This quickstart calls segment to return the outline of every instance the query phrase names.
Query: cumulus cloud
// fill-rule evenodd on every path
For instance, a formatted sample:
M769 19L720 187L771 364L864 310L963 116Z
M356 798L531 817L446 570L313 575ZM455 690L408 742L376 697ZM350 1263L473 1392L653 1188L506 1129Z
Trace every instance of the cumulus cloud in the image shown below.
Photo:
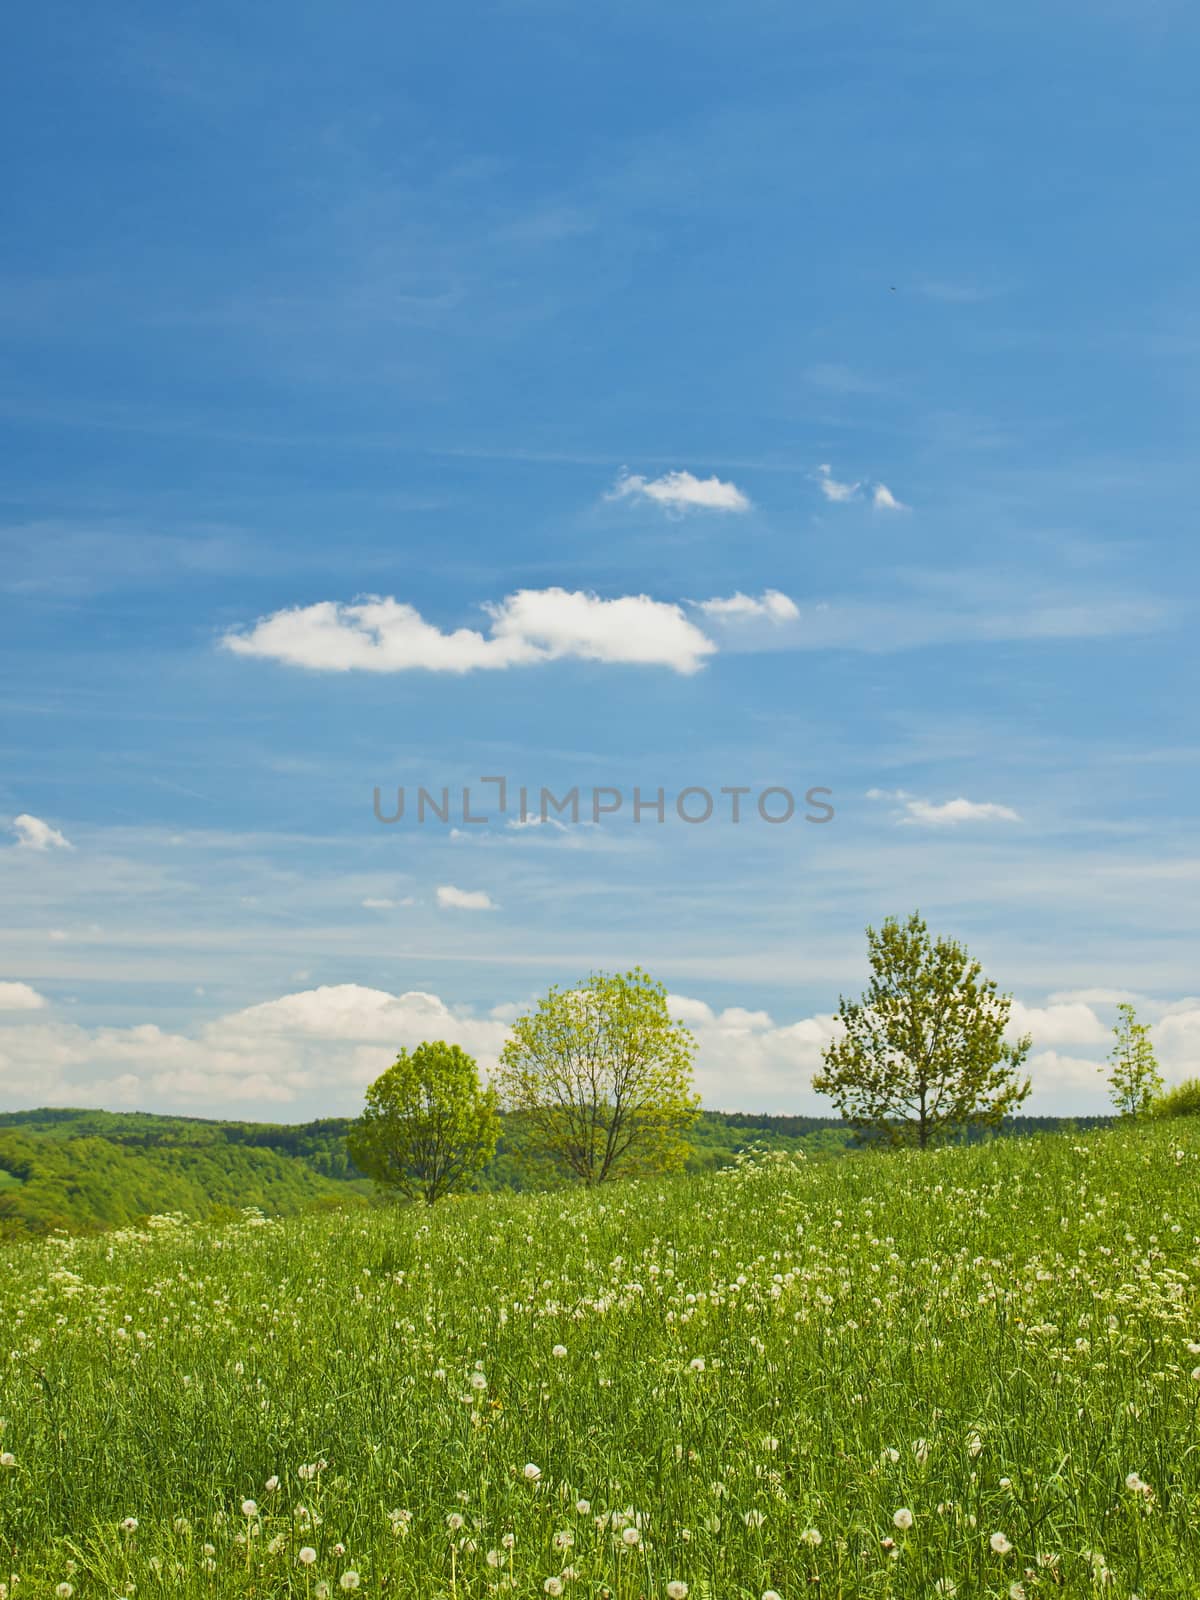
M0 1012L23 1012L42 1009L46 1004L45 998L28 984L21 982L0 982Z
M1090 1005L1079 1001L1052 1003L1040 1007L1026 1005L1014 999L1010 1010L1009 1033L1012 1038L1028 1033L1036 1047L1106 1043L1110 1038L1110 1030L1097 1016Z
M1104 1115L1111 1112L1100 1061L1048 1049L1031 1054L1024 1068L1032 1083L1031 1094L1021 1107L1022 1115L1061 1115L1073 1111L1083 1114Z
M823 463L817 467L817 481L822 493L828 501L835 503L845 503L856 498L861 487L859 482L852 483L839 481L833 477L831 464Z
M485 1073L493 1068L507 1030L505 1023L450 1009L438 996L419 991L396 994L355 984L342 984L298 992L218 1018L191 1035L167 1031L153 1024L87 1029L68 1023L9 1024L0 1029L0 1089L8 1103L39 1104L168 1106L210 1115L252 1105L280 1108L306 1101L313 1112L356 1111L363 1088L391 1063L399 1049L433 1038L459 1044L477 1059Z
M724 622L766 620L777 623L795 620L800 616L799 608L788 596L774 589L767 589L757 598L737 592L726 598L714 598L694 603L696 608L712 619Z
M490 618L488 633L463 627L446 633L424 619L414 607L390 597L367 596L347 605L330 601L279 611L261 619L250 629L226 633L220 644L237 655L270 659L314 670L392 672L419 670L464 673L476 670L498 670L568 658L607 662L665 666L686 675L697 671L717 646L675 604L640 595L605 599L589 592L551 589L518 591L483 608Z
M12 826L17 835L18 848L24 848L41 851L54 848L63 849L70 849L74 848L62 833L40 818L27 814L20 814L13 819Z
M821 1066L821 1050L838 1032L840 1025L834 1016L821 1014L788 1024L778 1024L767 1011L729 1007L717 1013L705 1001L670 993L667 1003L672 1016L692 1030L697 1042L696 1084L706 1105L725 1109L765 1111L800 1108L812 1115L830 1114L829 1104L810 1089L811 1077Z
M686 470L669 471L656 479L622 472L607 499L645 499L674 510L699 509L733 512L744 512L750 509L751 501L736 485L713 476L702 480Z
M880 482L874 486L872 501L874 508L878 510L897 511L909 509L906 505L894 496L888 487Z
M1171 1082L1178 1082L1181 1078L1200 1074L1200 999L1192 998L1168 1006L1165 1013L1152 1028L1152 1040L1165 1074Z
M437 887L436 893L437 903L440 907L469 910L491 910L498 908L486 891L467 891L451 885L442 885Z
M28 985L0 984L0 1011L15 989L23 994L0 1022L0 1095L10 1105L58 1104L177 1109L203 1115L336 1115L356 1112L364 1086L389 1065L398 1050L432 1038L457 1043L475 1057L485 1075L493 1072L510 1025L529 1006L502 1001L481 1016L425 991L390 992L352 983L307 988L212 1019L189 1033L166 1030L154 1024L88 1028L57 1020ZM697 1085L707 1106L731 1110L830 1113L830 1103L810 1089L824 1046L838 1034L838 1019L824 1012L783 1023L764 1010L731 1005L720 1011L694 996L669 995L669 1012L693 1031L698 1042ZM1108 1031L1087 1003L1049 1001L1041 1006L1014 1001L1010 1033L1032 1032L1035 1047L1028 1066L1035 1089L1025 1109L1034 1113L1105 1112L1108 1108L1104 1071ZM1152 1038L1168 1083L1200 1074L1200 998L1166 1004Z

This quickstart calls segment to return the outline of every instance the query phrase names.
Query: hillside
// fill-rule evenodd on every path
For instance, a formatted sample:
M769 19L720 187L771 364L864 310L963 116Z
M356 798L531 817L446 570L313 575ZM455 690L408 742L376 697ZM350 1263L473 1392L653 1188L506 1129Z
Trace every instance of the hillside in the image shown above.
M53 1231L85 1232L126 1225L160 1212L201 1220L253 1206L272 1216L291 1216L313 1204L361 1204L373 1196L373 1186L355 1168L344 1148L349 1119L329 1117L297 1126L71 1108L42 1109L0 1113L0 1238ZM703 1112L692 1131L689 1170L695 1173L727 1165L750 1147L826 1159L844 1154L855 1142L842 1121L830 1118ZM522 1188L521 1174L502 1138L496 1157L478 1186L488 1192ZM1042 1131L1057 1126L1053 1119L1017 1119L1008 1133Z
M40 1132L5 1131L0 1136L0 1164L6 1181L0 1186L0 1237L62 1229L77 1233L122 1226L157 1213L180 1213L194 1220L233 1214L250 1205L273 1215L290 1215L312 1204L356 1198L350 1186L320 1176L301 1161L267 1149L214 1144L194 1146L130 1145L101 1136L52 1137Z
M0 1533L21 1594L71 1583L78 1594L305 1595L356 1588L379 1594L516 1595L750 1597L928 1600L930 1596L1188 1597L1200 1592L1200 1457L1194 1449L1200 1304L1200 1126L1191 1121L929 1151L865 1152L849 1162L765 1157L710 1174L557 1194L472 1197L435 1207L150 1229L10 1246L0 1284L0 1316L9 1330Z

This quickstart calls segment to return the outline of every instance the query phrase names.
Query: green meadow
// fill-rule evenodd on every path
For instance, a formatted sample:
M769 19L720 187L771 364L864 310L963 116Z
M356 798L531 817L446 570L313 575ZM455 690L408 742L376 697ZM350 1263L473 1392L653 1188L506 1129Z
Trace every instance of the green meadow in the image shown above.
M1 1289L0 1575L12 1596L256 1595L537 1596L744 1600L764 1597L1193 1597L1200 1593L1200 1126L1186 1119L919 1151L863 1151L828 1161L777 1150L706 1173L539 1194L481 1193L429 1207L362 1207L194 1223L168 1217L90 1237L60 1234L5 1246Z

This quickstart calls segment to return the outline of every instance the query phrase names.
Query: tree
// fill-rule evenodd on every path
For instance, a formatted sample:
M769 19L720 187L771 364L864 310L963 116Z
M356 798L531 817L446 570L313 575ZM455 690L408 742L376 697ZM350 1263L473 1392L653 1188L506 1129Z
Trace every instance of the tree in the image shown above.
M1004 1040L1011 1004L960 944L944 938L931 939L924 920L915 912L904 925L889 917L880 931L866 929L872 978L861 1001L838 1000L842 1034L823 1049L824 1068L813 1080L813 1087L832 1098L842 1115L860 1128L883 1134L891 1143L914 1143L924 1148L966 1123L994 1127L1026 1099L1031 1083L1017 1076L1032 1044L1028 1035L1011 1044Z
M495 1089L481 1087L475 1061L458 1046L439 1041L419 1044L411 1053L402 1048L395 1063L367 1088L365 1109L347 1136L347 1148L357 1167L377 1182L411 1199L422 1198L429 1203L468 1186L494 1156L500 1130Z
M568 990L553 987L532 1013L517 1020L501 1053L498 1078L501 1096L528 1154L591 1186L622 1175L679 1170L688 1156L684 1133L695 1119L699 1098L690 1091L695 1041L687 1028L670 1019L665 988L638 968L623 974L595 973Z
M1135 1117L1144 1114L1163 1087L1163 1081L1150 1040L1150 1027L1137 1021L1135 1009L1129 1002L1118 1005L1119 1020L1112 1030L1116 1041L1109 1058L1110 1096L1120 1115Z

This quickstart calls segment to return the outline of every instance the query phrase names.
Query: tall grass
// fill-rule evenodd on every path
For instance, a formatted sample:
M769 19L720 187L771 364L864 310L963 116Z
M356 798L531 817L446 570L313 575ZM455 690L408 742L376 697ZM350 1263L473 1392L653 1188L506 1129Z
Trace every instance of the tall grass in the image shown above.
M1134 1596L1147 1600L1200 1595L1200 1312L1200 1125L1173 1123L922 1153L871 1153L817 1166L777 1156L703 1177L540 1196L488 1195L426 1208L207 1227L167 1223L92 1240L59 1239L9 1250L0 1285L4 1338L0 1533L19 1596L70 1586L78 1596L338 1594L344 1588L397 1596L572 1595L734 1597Z

